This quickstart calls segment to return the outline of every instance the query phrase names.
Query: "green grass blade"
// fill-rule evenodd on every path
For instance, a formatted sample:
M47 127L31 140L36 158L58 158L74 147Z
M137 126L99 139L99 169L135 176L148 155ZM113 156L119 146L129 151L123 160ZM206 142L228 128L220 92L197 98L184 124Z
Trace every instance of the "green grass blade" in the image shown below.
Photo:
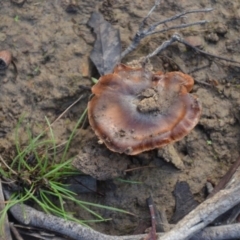
M65 147L64 152L62 156L61 162L63 162L65 160L67 152L68 152L69 148L70 145L73 138L75 134L77 129L84 119L87 113L88 109L86 108L79 119L77 123L72 131Z

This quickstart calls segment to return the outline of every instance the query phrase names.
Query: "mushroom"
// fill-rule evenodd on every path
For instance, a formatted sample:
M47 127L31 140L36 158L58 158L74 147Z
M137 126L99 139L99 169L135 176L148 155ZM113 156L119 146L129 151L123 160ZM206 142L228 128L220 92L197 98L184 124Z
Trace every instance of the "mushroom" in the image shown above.
M195 96L189 94L194 84L192 77L181 72L169 72L165 74L161 72L152 73L144 68L133 68L119 63L115 68L113 73L102 76L97 83L92 88L93 96L88 104L88 115L90 124L95 133L101 141L112 151L131 155L135 155L145 151L161 147L181 139L189 133L195 126L199 120L201 112L201 105Z

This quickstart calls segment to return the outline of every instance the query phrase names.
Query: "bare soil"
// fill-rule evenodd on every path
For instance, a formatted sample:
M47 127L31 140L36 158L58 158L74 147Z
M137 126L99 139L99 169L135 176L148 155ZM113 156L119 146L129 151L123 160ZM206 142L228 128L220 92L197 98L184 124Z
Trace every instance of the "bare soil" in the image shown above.
M175 205L173 190L177 181L186 181L195 197L200 203L205 197L205 187L207 180L216 183L223 176L231 165L239 156L240 126L240 66L215 59L213 61L188 49L177 42L160 55L151 59L154 71L164 71L180 70L191 75L196 81L192 93L198 96L203 108L202 115L199 123L190 134L173 146L182 162L180 170L164 156L156 150L133 156L114 154L107 150L104 145L99 146L97 139L87 123L84 130L80 130L78 135L71 147L71 154L81 157L84 152L85 162L79 168L99 179L118 177L126 168L133 169L140 166L145 168L128 172L122 179L141 182L141 184L125 183L118 180L99 181L99 192L104 193L104 197L94 194L79 195L81 199L121 208L134 213L137 217L100 210L103 217L113 219L107 223L91 224L95 229L108 234L123 234L140 233L150 226L150 217L146 200L151 194L158 209L165 209L169 220L173 214ZM70 105L82 95L82 100L69 110L54 126L54 132L60 144L64 142L86 107L92 84L91 77L98 77L97 71L89 60L89 56L94 44L95 36L86 24L92 12L98 8L109 22L120 30L123 50L129 45L140 23L154 4L154 0L149 1L133 0L76 1L79 7L77 13L66 12L67 0L27 0L21 8L7 0L0 0L0 50L8 49L13 53L18 70L17 80L12 66L6 71L0 72L0 154L9 161L15 156L15 140L14 132L20 117L25 115L21 135L23 145L27 140L26 125L30 126L34 134L40 133L46 126L45 116L52 122ZM178 24L208 19L208 24L177 30L182 36L196 46L200 46L207 52L232 59L240 62L240 0L229 1L225 0L216 1L204 0L180 1L164 0L150 18L153 23L187 10L201 8L213 7L214 11L207 13L190 14L176 22ZM123 59L123 63L138 59L151 52L165 40L169 39L174 30L163 34L157 34L145 39L133 53ZM78 218L92 218L74 206L69 206L70 211L75 211ZM104 164L108 169L97 167ZM84 169L85 165L90 165L89 170Z

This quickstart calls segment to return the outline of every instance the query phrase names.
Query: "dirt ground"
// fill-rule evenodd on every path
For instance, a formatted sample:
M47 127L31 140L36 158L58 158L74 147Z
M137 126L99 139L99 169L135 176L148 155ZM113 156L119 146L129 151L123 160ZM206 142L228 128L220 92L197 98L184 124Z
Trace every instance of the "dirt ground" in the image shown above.
M98 77L97 72L89 58L95 39L93 32L86 24L92 12L99 8L107 21L120 30L123 50L129 45L140 23L154 4L154 0L147 1L135 0L102 0L77 1L79 8L76 13L66 12L67 0L27 0L21 8L7 0L0 0L0 50L9 49L13 54L18 70L17 80L12 66L6 71L0 72L0 154L9 160L14 157L15 149L14 131L21 115L25 115L23 124L29 124L34 134L40 133L46 126L45 115L52 122L70 105L82 95L82 99L63 116L54 126L54 132L60 144L65 140L86 107L92 84L91 77ZM115 155L103 150L94 154L96 159L83 155L89 165L103 161L109 166L112 160L118 163L117 168L128 169L144 166L141 170L128 172L122 179L141 182L141 184L125 183L116 179L98 182L99 192L104 193L104 197L94 194L86 194L78 197L81 199L121 208L136 214L136 217L101 210L100 213L106 218L113 218L110 222L92 225L94 229L110 234L125 234L140 233L150 226L150 218L146 200L151 194L158 209L165 209L169 220L174 212L175 202L173 194L174 187L178 181L186 181L195 197L200 203L206 196L206 181L217 183L231 165L239 156L240 126L240 65L218 60L211 61L207 58L187 49L178 42L159 55L150 60L155 71L181 70L191 75L197 82L192 91L202 103L202 115L199 123L190 134L180 141L174 144L176 151L182 162L181 169L166 161L157 150L130 157L125 155ZM240 1L183 0L179 1L167 0L162 2L152 16L150 22L155 22L187 10L212 7L214 10L210 13L190 14L175 23L188 23L201 20L209 20L208 24L177 30L182 36L196 46L201 46L205 51L240 62ZM170 37L176 31L170 31L163 34L156 34L144 40L135 51L123 59L123 63L145 56ZM83 149L90 146L96 148L98 144L91 128L86 124L85 130L79 130L78 138L71 147L71 153L81 157ZM72 206L79 218L91 217ZM92 171L100 175L104 173L100 167ZM22 143L27 139L27 134L22 130ZM88 143L93 137L95 140ZM111 175L116 177L118 173Z

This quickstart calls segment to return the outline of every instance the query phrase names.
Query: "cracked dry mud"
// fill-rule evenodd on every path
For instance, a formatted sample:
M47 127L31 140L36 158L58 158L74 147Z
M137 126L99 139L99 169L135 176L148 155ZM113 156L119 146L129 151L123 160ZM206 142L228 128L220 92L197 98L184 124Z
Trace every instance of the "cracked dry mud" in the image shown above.
M65 11L65 1L29 0L21 7L11 4L11 1L0 0L0 49L10 49L15 57L19 73L16 82L12 66L0 75L1 86L0 91L0 154L10 162L15 153L14 131L19 118L25 113L21 134L21 143L26 142L27 136L25 125L29 124L34 134L41 132L46 126L45 115L51 122L82 94L83 98L53 127L58 143L64 142L85 108L90 91L80 86L92 86L91 77L97 75L89 59L95 37L86 25L91 13L95 10L97 3L106 20L120 30L123 49L129 44L142 19L153 5L154 1L129 0L117 1L78 1L80 11L74 15ZM139 217L135 217L101 210L103 217L112 219L109 223L91 224L95 229L108 234L123 234L140 233L150 226L150 218L145 199L151 194L157 206L165 208L169 219L173 214L175 203L172 192L177 181L186 181L198 202L204 200L205 185L208 178L216 184L239 155L240 127L240 66L216 60L210 61L179 44L174 44L160 56L154 57L151 61L154 71L165 71L180 70L190 74L199 82L205 82L211 86L196 83L192 92L201 100L203 108L200 122L190 134L174 145L177 154L182 160L181 171L160 157L157 150L130 157L125 155L118 155L108 152L102 144L100 152L95 152L94 161L102 163L104 157L105 164L111 166L112 158L123 168L148 167L130 172L124 177L128 180L143 182L139 184L122 183L115 179L99 183L99 191L106 193L104 198L89 193L78 197L84 200L118 207L132 212ZM202 26L195 26L179 31L185 39L189 39L193 45L202 47L212 53L240 61L239 51L240 47L239 35L240 27L240 4L238 0L230 1L186 0L179 2L170 0L163 1L151 19L160 20L185 10L207 7L214 7L214 12L207 14L191 14L186 18L180 19L182 23L205 19L210 22ZM144 40L135 52L123 59L123 63L137 59L151 52L175 32L171 31L165 34L155 35ZM88 125L85 130L81 130L71 147L71 154L76 155L87 147L97 148L97 141ZM78 218L92 218L73 206L69 206L70 212L75 211Z

